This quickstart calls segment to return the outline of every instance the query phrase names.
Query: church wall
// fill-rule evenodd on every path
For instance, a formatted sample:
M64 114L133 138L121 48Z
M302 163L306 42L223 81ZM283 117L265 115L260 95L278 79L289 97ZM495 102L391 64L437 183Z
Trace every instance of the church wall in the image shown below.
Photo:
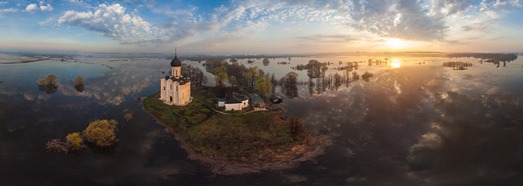
M165 80L166 79L162 78L160 80L160 86L161 84L160 89L161 89L160 94L160 100L166 101L165 100L165 96L166 92L165 87Z

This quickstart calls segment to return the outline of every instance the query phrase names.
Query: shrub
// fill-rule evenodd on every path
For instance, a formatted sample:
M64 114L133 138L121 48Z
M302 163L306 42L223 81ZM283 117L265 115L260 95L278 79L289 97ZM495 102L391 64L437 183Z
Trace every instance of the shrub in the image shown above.
M75 89L78 91L82 92L84 89L84 78L81 76L77 76L75 80Z
M47 151L54 151L64 153L68 153L69 147L69 145L67 143L63 142L59 139L53 139L48 142L47 141L46 147Z
M49 94L56 92L59 85L57 76L53 74L50 74L46 76L46 77L39 80L38 81L39 90L44 91Z
M39 80L38 79L38 84L39 86L50 87L58 87L58 77L56 75L52 74L48 74L46 77Z
M86 147L80 133L78 132L74 132L76 133L71 133L66 136L66 140L69 145L69 149L74 150L81 150L85 148L87 148Z
M117 140L115 132L117 128L116 129L117 122L114 120L94 120L96 121L91 122L86 129L82 133L85 140L98 146L103 147L107 147L113 145Z
M133 119L134 119L134 115L130 113L125 113L124 116L124 120L128 122Z

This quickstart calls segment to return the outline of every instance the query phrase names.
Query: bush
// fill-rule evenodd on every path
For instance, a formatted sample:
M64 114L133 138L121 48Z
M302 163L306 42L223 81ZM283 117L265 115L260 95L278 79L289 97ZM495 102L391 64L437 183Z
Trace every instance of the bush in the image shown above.
M69 147L69 145L67 143L63 142L59 139L53 139L48 142L47 141L46 147L47 151L54 151L64 153L68 153Z
M107 147L113 145L117 140L115 132L117 128L116 129L117 122L114 120L97 120L92 122L91 122L87 128L82 133L85 140L98 146L103 147Z
M86 147L80 133L78 132L74 132L76 133L71 133L66 136L66 140L69 145L69 149L74 150L81 150L85 148L87 148Z
M134 115L130 113L125 113L124 116L124 120L128 122L133 119L134 119Z
M77 76L75 80L75 89L78 91L82 92L84 89L84 78L81 76Z
M40 90L43 91L44 91L49 94L55 93L59 85L57 76L53 74L49 74L44 78L38 80L38 85Z
M52 74L48 74L46 77L39 80L38 81L38 85L41 86L49 86L58 87L58 79L56 75Z

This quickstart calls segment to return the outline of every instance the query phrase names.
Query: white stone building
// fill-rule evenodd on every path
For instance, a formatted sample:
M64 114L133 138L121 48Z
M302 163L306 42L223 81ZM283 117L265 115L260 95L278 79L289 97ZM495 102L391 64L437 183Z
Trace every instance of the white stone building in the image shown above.
M228 111L237 111L242 110L245 108L249 107L249 97L241 94L235 93L231 93L233 94L227 94L225 100L226 101L222 104L225 106L225 110Z
M160 89L161 87L160 96L160 100L164 101L164 104L181 106L186 105L191 102L192 98L191 96L190 83L190 77L186 77L182 76L181 65L182 65L181 61L177 57L176 51L175 56L173 60L172 60L170 64L171 68L171 75L160 79Z

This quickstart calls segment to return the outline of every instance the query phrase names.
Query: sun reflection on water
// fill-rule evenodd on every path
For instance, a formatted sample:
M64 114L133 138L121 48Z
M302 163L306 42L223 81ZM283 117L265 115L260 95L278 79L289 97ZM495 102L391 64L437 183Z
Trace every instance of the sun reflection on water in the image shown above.
M390 63L391 68L400 68L401 66L401 61L398 59L394 59L391 61L391 65Z

